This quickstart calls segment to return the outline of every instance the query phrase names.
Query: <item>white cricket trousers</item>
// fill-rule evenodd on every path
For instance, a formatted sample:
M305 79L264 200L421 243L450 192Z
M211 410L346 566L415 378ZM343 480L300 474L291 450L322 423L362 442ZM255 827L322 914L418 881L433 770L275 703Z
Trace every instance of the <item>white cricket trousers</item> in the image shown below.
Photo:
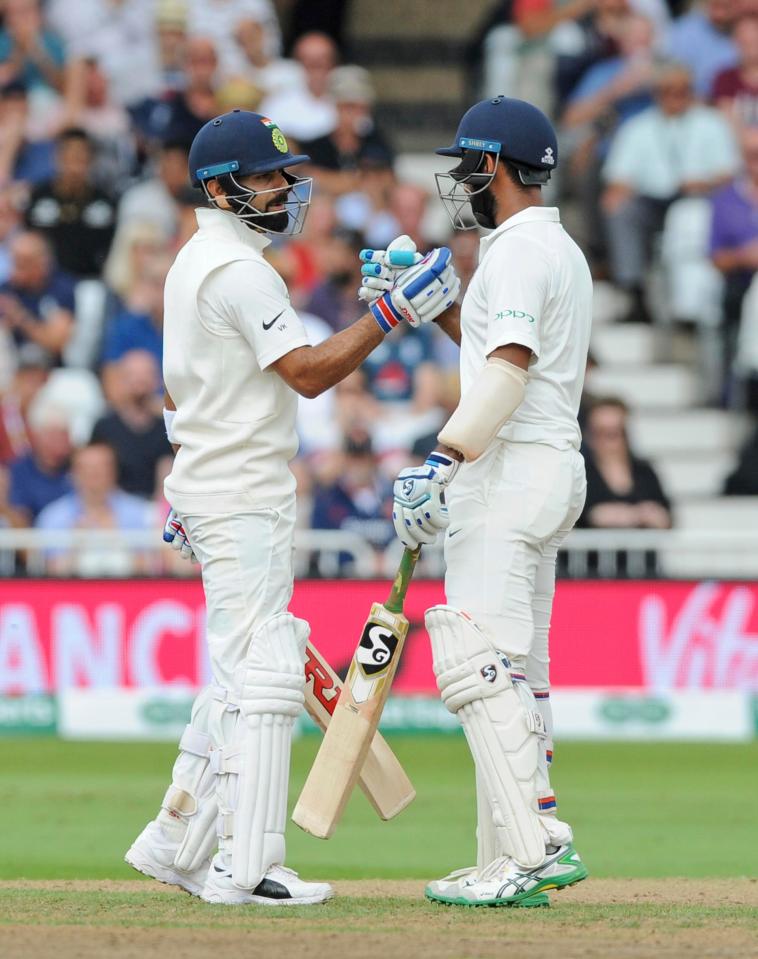
M229 690L235 689L234 670L244 660L254 630L270 617L287 609L292 595L295 510L294 494L278 509L256 509L252 506L236 503L234 510L208 496L208 512L180 514L192 547L201 565L207 612L206 630L210 661L215 681Z
M548 636L555 585L555 566L558 548L581 514L586 494L586 480L583 456L573 448L562 450L543 444L497 441L476 461L462 466L448 492L450 522L444 546L447 569L445 583L447 603L468 612L495 645L525 672L532 690L549 688Z

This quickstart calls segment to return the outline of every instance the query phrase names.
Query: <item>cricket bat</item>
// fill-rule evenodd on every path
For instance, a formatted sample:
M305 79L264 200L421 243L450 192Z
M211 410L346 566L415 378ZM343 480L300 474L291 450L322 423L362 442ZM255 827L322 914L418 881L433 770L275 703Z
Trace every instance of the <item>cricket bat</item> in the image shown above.
M359 784L367 798L381 819L388 820L397 815L410 804L415 797L415 790L400 762L380 733L376 731L359 776ZM307 643L305 668L306 678L305 705L308 713L322 731L326 731L331 721L341 690L341 681L329 664L310 642Z
M329 838L340 819L354 787L365 768L366 759L372 746L383 707L387 699L408 630L408 622L402 613L404 600L420 550L420 546L414 550L405 549L389 598L384 604L374 602L349 668L346 680L335 706L321 745L292 815L293 821L304 830L319 838Z

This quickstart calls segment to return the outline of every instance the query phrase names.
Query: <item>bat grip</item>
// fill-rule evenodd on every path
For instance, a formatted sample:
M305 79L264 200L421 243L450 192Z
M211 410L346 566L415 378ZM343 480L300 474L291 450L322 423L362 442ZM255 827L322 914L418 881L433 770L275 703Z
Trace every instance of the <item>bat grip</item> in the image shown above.
M397 614L402 613L405 598L421 549L420 545L414 549L405 548L389 597L384 605L387 610Z

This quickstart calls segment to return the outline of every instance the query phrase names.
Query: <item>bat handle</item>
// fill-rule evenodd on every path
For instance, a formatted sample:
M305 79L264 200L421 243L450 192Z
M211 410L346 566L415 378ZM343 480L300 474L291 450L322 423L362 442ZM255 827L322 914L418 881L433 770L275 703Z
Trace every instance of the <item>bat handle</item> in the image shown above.
M405 597L418 559L421 551L420 545L414 549L405 548L389 597L384 605L392 613L402 613Z

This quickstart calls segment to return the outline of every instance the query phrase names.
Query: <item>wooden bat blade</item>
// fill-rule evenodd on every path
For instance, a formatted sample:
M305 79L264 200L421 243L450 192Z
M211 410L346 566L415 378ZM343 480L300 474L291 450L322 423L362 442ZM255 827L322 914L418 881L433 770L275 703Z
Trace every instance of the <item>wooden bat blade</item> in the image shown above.
M367 621L330 723L291 818L301 828L319 838L329 838L341 816L365 763L400 657L409 623L401 613L392 612L381 604L374 603Z
M388 820L397 815L415 799L415 790L402 765L380 733L376 732L369 748L359 775L358 783L369 801L381 819ZM310 641L307 645L305 666L306 678L305 704L310 716L324 732L329 726L341 691L341 680Z

